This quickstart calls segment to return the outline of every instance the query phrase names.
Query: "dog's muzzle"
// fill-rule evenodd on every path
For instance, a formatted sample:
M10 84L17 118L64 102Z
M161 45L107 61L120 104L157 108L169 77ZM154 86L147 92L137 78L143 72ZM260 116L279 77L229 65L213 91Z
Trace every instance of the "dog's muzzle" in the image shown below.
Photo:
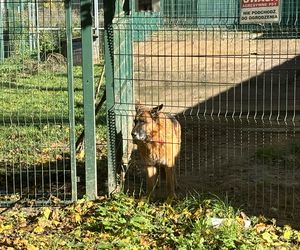
M140 133L134 130L133 130L131 134L134 141L145 141L146 139L146 135L144 133Z

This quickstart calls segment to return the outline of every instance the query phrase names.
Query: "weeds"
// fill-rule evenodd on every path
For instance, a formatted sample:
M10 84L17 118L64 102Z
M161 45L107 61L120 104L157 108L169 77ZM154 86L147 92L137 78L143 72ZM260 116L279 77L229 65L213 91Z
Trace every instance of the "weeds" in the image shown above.
M64 208L43 208L36 214L13 209L0 217L0 232L3 236L0 240L0 245L20 249L37 249L41 248L52 249L78 248L83 249L212 249L299 249L300 245L300 233L288 226L280 227L273 224L269 224L262 218L252 218L252 224L249 228L245 228L239 212L225 203L217 199L204 199L200 197L194 197L170 203L149 203L142 199L137 200L121 194L117 194L112 199L102 198L95 202L83 199ZM222 223L216 227L211 224L211 219L220 214L220 208L225 208L226 212Z

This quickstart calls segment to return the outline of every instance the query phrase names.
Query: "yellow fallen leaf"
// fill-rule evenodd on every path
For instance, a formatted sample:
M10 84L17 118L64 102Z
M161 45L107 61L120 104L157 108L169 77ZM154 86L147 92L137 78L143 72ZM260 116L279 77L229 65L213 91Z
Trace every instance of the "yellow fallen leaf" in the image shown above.
M192 213L187 209L185 209L181 212L181 216L182 215L186 218L191 218L192 217Z
M39 250L39 248L34 246L35 245L29 244L27 244L26 248L27 246L27 250Z
M76 158L79 160L83 160L85 155L84 150L79 151L76 155Z
M58 240L58 245L61 246L65 246L67 244L65 240L61 239Z
M49 219L49 217L51 213L52 210L48 207L45 207L42 211L42 217L45 219Z
M110 234L106 233L100 233L99 235L100 239L105 240L109 239L110 238Z
M18 245L20 242L20 238L15 238L13 242L14 245Z
M76 222L78 223L81 222L81 217L79 213L76 213L74 216L75 223Z
M14 245L18 245L20 248L22 245L22 249L25 248L23 249L32 250L36 250L40 249L36 247L28 242L28 240L24 239L22 239L18 238L14 240Z
M271 243L272 241L272 235L268 232L267 231L263 233L262 236L262 237L266 242Z
M61 223L59 221L53 220L52 223L54 226L57 226Z
M290 240L293 235L293 232L290 226L286 226L284 227L283 238L286 240Z
M204 209L201 208L197 209L194 213L194 217L195 219L199 219L203 214L203 210Z
M94 204L93 201L89 201L86 203L87 207L87 208L91 208Z
M4 225L5 224L0 224L0 233L4 232L5 231L10 230L14 227L10 224Z
M296 233L297 239L297 240L300 244L300 232L298 232Z
M43 233L44 232L44 228L38 225L38 226L35 227L33 231L35 233Z

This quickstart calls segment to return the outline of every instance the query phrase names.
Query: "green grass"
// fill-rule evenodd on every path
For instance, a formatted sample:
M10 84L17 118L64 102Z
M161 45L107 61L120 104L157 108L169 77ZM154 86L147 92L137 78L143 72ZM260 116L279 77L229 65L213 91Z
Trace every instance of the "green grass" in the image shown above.
M280 145L268 145L262 148L260 148L256 151L256 155L257 159L266 163L273 164L280 164L283 162L288 166L293 167L294 165L298 165L298 164L300 160L299 156L300 150L300 142L299 140L295 140L295 141Z
M46 161L55 161L58 154L69 152L69 134L68 93L66 65L47 62L39 63L31 59L23 60L20 58L10 58L0 64L0 132L0 162L12 165L27 165L40 164ZM76 134L79 135L83 128L83 107L82 84L82 72L80 66L74 66L75 111L76 123ZM103 142L106 134L105 117L105 110L104 108L98 116L97 140ZM97 83L102 71L102 65L95 65L95 82Z
M246 215L242 216L240 212L229 205L215 198L192 197L170 203L149 203L143 198L136 200L120 193L109 199L103 197L94 202L83 199L64 208L43 208L38 211L33 209L27 209L9 210L1 215L0 226L0 244L13 249L126 249L199 249L217 250L240 249L245 250L262 249L300 249L300 232L295 230L288 226L280 227L261 217L252 217L250 226L245 228L244 224ZM219 226L213 226L211 221L215 218L220 218L224 220Z

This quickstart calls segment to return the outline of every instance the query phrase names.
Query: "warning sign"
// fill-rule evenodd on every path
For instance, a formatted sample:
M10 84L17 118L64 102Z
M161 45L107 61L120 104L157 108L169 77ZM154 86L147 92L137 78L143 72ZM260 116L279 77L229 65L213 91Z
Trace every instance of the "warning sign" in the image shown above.
M240 21L241 24L266 23L270 23L279 22L280 20L280 0L241 0L241 4Z

